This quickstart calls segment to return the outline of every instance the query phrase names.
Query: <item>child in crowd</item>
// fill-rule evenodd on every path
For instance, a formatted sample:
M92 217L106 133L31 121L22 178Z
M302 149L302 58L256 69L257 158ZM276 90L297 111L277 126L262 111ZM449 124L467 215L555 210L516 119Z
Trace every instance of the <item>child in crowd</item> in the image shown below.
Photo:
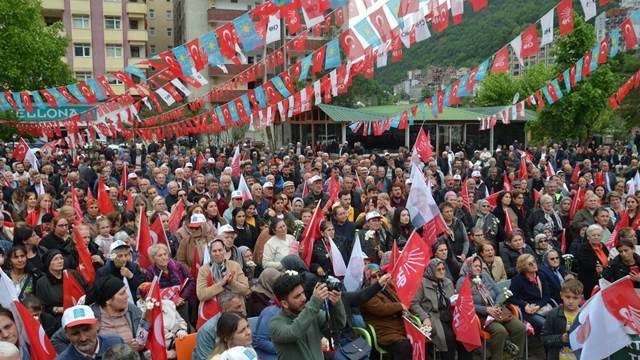
M95 238L94 241L98 246L101 252L105 258L109 258L110 248L111 244L114 242L114 238L111 234L111 221L106 217L100 217L96 222L98 234Z
M584 288L582 283L576 279L568 279L562 285L560 294L562 301L562 305L553 309L547 313L541 336L547 353L547 359L552 360L577 360L577 358L570 348L568 331L571 327L576 318L581 304L583 300L583 294Z

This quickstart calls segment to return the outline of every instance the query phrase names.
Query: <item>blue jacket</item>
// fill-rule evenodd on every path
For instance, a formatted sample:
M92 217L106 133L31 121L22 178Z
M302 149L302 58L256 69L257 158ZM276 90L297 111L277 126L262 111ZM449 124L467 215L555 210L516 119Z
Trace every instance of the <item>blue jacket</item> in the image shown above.
M192 355L192 360L207 360L210 356L213 351L216 344L216 338L217 324L220 317L220 312L213 317L205 322L197 331L196 346Z
M118 336L114 335L106 335L98 334L99 350L97 356L93 359L87 357L78 352L74 346L69 346L61 353L56 357L56 360L102 360L105 352L112 346L114 345L123 343L123 339Z
M281 309L275 305L271 305L262 310L256 324L255 330L252 335L253 339L253 347L257 353L260 360L277 360L277 355L275 347L271 341L269 330L269 323L271 319L279 313Z
M510 289L514 296L510 298L510 302L520 307L523 312L526 304L535 304L543 307L548 304L553 305L550 295L549 287L542 275L538 274L541 283L542 291L534 284L527 279L523 273L519 273L511 279Z

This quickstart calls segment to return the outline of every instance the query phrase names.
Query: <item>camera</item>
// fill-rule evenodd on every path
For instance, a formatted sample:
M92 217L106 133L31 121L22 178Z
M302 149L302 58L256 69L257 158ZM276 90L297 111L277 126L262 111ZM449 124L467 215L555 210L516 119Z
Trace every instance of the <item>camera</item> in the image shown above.
M342 284L340 280L332 276L326 276L326 277L322 279L322 282L326 284L329 291L342 291Z

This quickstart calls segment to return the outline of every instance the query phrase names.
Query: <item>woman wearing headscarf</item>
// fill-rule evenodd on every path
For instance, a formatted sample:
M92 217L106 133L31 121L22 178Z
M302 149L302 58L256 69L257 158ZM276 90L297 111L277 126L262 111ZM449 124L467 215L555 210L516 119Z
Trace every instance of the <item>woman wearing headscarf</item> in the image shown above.
M292 270L297 272L301 276L303 281L303 285L307 299L310 299L316 284L320 278L313 273L309 271L309 269L304 262L299 256L294 254L291 254L284 257L280 262L283 270Z
M247 300L247 316L250 317L259 316L262 310L268 306L274 303L275 296L272 287L275 280L282 274L277 270L273 268L267 268L259 276L257 284L253 286Z
M432 247L432 251L434 258L437 258L441 260L445 263L445 267L446 277L450 279L453 282L458 278L461 265L459 261L454 257L446 240L442 239L436 241Z
M432 258L425 270L421 285L418 289L414 298L412 301L410 310L419 317L423 324L432 328L431 336L433 343L443 359L455 360L456 356L456 344L455 337L452 326L453 317L450 309L450 298L455 292L454 286L451 280L446 277L446 267L444 261L438 258Z
M542 255L540 270L540 275L548 285L551 298L558 304L561 304L560 293L562 283L567 279L565 278L574 276L570 274L565 274L565 271L560 253L556 249L551 248Z
M539 204L540 202L540 208L536 208L527 219L527 224L530 234L534 234L534 227L541 223L550 225L553 234L556 235L562 231L563 227L563 223L560 215L554 208L554 202L552 196L545 194L540 197Z
M467 276L470 282L472 292L473 300L477 314L481 320L485 331L489 332L492 335L488 342L492 360L502 360L507 339L518 347L517 357L522 357L524 348L524 342L526 334L524 324L511 313L510 310L503 306L496 306L496 303L500 297L503 290L498 288L498 286L488 273L482 271L482 262L480 258L475 255L465 260L461 270L461 276L458 280L457 285L458 292Z
M499 221L496 217L491 211L491 206L489 202L485 199L481 199L476 202L476 214L474 217L474 227L477 228L482 229L484 234L485 239L490 241L495 244L497 244L497 237L498 233Z

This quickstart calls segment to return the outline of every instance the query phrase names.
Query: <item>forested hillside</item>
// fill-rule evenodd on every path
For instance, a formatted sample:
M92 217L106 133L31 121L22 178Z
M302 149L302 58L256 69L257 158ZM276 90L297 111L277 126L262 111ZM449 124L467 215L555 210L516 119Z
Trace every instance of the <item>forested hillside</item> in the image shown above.
M376 79L383 84L389 86L396 84L406 77L406 71L412 69L422 69L431 64L440 66L447 65L459 67L476 65L510 41L530 24L538 20L550 9L557 4L559 0L489 0L489 6L478 13L474 13L471 8L470 2L465 1L465 10L462 24L454 26L450 18L449 27L443 33L439 34L432 32L432 38L426 40L413 46L409 49L404 49L405 53L401 62L394 64L390 64L376 72ZM578 2L574 2L574 11L581 15L581 8Z

